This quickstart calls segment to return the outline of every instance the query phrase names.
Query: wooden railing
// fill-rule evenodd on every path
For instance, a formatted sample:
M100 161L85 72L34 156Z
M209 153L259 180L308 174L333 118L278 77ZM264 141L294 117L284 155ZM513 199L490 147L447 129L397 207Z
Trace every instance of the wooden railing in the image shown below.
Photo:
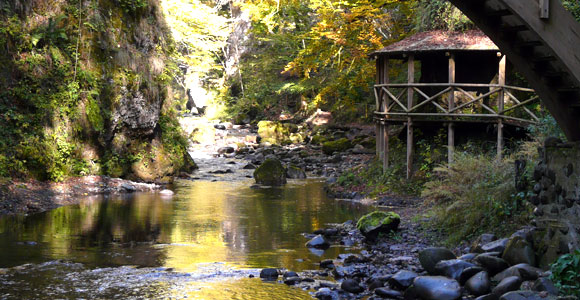
M503 119L527 124L535 123L540 120L528 106L539 103L539 98L532 89L505 85L493 84L446 83L404 83L400 84L378 84L374 86L377 111L375 111L375 116L384 118L397 117L419 117L435 119L442 117L447 119L480 118ZM440 90L430 96L426 89ZM475 89L488 91L477 95L472 90ZM521 97L525 96L526 100L520 100ZM457 100L463 97L463 101ZM494 101L495 105L489 103ZM428 106L432 106L430 111Z

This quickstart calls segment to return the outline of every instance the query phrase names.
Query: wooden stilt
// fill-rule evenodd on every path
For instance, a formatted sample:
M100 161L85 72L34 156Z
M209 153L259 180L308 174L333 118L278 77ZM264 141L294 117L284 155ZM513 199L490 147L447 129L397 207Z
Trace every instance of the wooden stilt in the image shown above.
M455 139L454 124L450 122L449 124L448 122L448 163L450 166L453 162L454 154L454 143Z
M380 139L380 122L377 118L377 120L375 120L375 135L376 145L375 143L376 154L377 158L380 157L380 144L381 146Z
M389 166L389 144L388 127L388 123L385 121L384 123L382 141L383 145L382 146L383 152L384 150L383 157L383 171L387 170ZM385 56L383 60L382 69L382 83L387 84L389 83L389 57ZM388 112L388 108L390 104L391 99L387 96L384 102L383 112Z
M382 161L385 156L385 151L383 139L383 133L385 129L384 125L382 120L379 120L379 131L377 135L377 139L379 140L379 160Z
M454 129L454 125L451 121L448 125L448 164L450 165L453 163L454 149L455 134ZM455 83L455 63L454 54L451 53L449 56L448 67L448 79L449 83ZM454 90L453 88L449 94L448 105L450 111L455 107Z
M412 177L413 171L412 166L413 168L413 156L414 152L413 133L413 129L412 120L409 116L407 123L407 157L406 164L407 162L406 178L409 179Z
M388 169L389 165L389 143L388 128L388 124L386 121L384 125L383 136L383 147L384 151L383 162L383 169L386 170Z
M412 118L408 116L407 121L407 170L406 174L407 179L411 179L413 172L413 155L414 151L413 138L413 133ZM408 77L407 79L408 83L414 83L414 56L412 53L408 58ZM407 93L407 109L411 109L413 106L413 100L414 92L412 88L408 88Z
M498 83L502 88L498 95L498 111L501 112L504 110L505 95L504 91L504 87L506 83L506 57L507 56L503 55L499 63L498 78ZM497 128L498 132L497 141L497 158L499 162L502 159L503 145L503 120L499 117Z
M503 120L499 118L497 128L498 129L497 142L497 160L500 161L501 161L502 157L503 147Z

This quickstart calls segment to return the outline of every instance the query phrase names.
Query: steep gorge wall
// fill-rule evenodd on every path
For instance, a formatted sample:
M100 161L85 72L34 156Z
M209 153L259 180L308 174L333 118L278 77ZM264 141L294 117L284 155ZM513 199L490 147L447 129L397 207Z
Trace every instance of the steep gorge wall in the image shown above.
M32 177L59 181L67 176L101 174L150 181L159 181L183 169L191 169L194 165L186 151L186 140L182 137L171 100L172 73L179 70L169 58L174 50L173 42L165 24L158 0L18 0L14 1L0 0L0 114L0 176Z
M561 255L580 248L580 143L561 143L558 139L550 138L546 142L542 152L542 159L535 168L533 176L536 183L534 187L534 195L529 198L532 204L536 205L535 218L534 246L538 255L540 265L545 267Z

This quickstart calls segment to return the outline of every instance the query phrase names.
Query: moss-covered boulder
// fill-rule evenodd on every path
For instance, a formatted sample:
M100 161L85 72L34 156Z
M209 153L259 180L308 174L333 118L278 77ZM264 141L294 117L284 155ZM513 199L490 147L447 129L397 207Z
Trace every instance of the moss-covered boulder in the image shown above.
M336 152L342 152L347 150L353 147L353 146L350 140L346 138L343 138L333 141L324 142L322 145L322 150L324 154L330 155Z
M368 239L373 240L377 238L380 233L388 233L396 230L400 222L400 217L397 213L391 212L375 211L364 216L359 219L357 223L357 229Z
M304 134L300 132L300 128L296 124L276 122L274 121L261 121L257 123L258 127L258 134L261 139L261 142L277 145L293 143L300 143L304 141Z
M264 185L277 186L282 185L286 183L286 171L280 161L276 159L267 159L254 171L253 175L256 183Z

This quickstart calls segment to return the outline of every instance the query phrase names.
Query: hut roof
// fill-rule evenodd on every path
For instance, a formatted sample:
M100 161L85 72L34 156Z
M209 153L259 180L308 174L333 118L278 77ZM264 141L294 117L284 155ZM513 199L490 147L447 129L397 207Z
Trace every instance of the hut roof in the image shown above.
M434 31L420 32L372 53L371 56L378 55L391 55L395 58L403 54L440 51L498 51L499 49L484 33L478 30L471 30L463 32L455 32L436 30Z

